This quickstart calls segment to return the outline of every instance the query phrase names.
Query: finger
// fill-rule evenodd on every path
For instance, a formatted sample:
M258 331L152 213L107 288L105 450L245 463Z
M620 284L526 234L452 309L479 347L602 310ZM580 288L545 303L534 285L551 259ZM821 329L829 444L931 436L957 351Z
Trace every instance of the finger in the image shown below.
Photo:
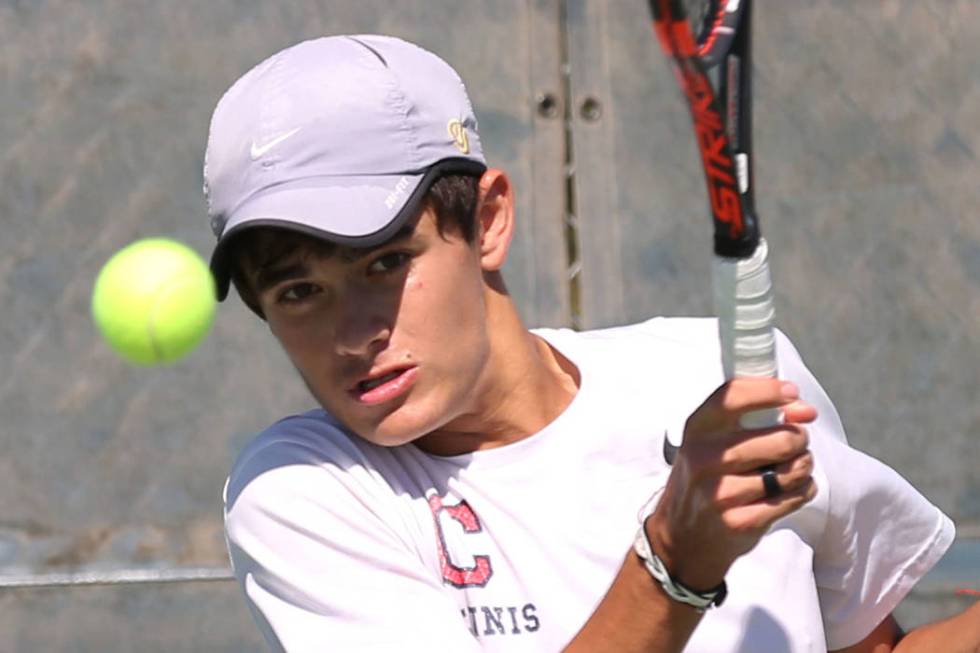
M811 484L814 465L812 454L806 452L788 461L772 467L780 491L778 495L771 497L767 496L765 485L761 471L757 470L748 473L725 475L719 482L716 495L722 506L727 508L761 502L777 503L786 496L791 496Z
M781 408L799 399L799 391L797 386L791 382L768 378L738 378L725 383L707 398L688 420L687 429L697 432L716 432L720 430L728 430L738 426L739 420L743 414L769 408Z
M726 524L734 530L742 532L757 532L766 530L776 521L798 510L811 501L817 494L818 488L811 476L806 482L794 490L785 492L775 498L764 498L758 501L734 508L726 512Z
M737 473L752 473L764 466L781 464L790 461L807 452L809 441L809 433L804 426L797 424L785 424L769 429L736 432L727 442L721 453L717 471L728 474Z
M784 423L811 423L819 416L815 407L801 400L797 400L782 407L781 408Z

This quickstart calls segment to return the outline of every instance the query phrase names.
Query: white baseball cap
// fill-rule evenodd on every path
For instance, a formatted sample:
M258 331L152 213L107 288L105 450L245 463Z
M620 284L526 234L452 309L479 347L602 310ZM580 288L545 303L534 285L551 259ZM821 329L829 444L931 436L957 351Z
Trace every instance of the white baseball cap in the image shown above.
M227 296L230 277L227 244L234 235L257 226L273 226L296 230L351 247L371 247L389 240L416 212L431 182L444 173L482 174L486 168L472 107L460 77L445 61L418 46L393 37L370 35L326 37L299 43L268 58L241 77L219 101L212 117L204 167L204 186L211 228L218 240L210 262L221 300Z

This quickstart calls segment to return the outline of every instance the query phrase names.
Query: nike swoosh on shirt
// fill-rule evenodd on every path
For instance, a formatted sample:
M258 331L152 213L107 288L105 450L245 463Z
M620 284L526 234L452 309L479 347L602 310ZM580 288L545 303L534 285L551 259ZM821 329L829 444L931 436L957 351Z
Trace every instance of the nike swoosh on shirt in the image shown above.
M294 135L302 129L300 127L279 135L261 145L257 144L254 140L251 145L250 152L251 160L256 160L273 148Z
M669 465L673 464L679 451L679 446L672 444L669 439L667 431L665 429L663 440L663 455L666 463Z

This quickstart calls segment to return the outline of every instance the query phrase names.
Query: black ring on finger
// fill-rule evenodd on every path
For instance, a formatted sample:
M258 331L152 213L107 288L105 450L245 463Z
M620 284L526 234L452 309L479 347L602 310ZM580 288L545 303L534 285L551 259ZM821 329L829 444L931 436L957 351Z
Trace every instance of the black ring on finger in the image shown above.
M780 484L776 475L775 468L772 464L760 468L761 476L765 492L766 498L771 499L777 497L783 493L783 489Z

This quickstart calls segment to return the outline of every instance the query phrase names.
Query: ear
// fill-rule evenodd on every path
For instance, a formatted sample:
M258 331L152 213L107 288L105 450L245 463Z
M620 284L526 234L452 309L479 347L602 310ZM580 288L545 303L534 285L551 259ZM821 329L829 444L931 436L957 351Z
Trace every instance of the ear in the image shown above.
M514 202L513 191L509 178L502 170L492 168L483 173L479 183L480 199L477 210L481 266L486 271L499 271L505 263L514 229Z

